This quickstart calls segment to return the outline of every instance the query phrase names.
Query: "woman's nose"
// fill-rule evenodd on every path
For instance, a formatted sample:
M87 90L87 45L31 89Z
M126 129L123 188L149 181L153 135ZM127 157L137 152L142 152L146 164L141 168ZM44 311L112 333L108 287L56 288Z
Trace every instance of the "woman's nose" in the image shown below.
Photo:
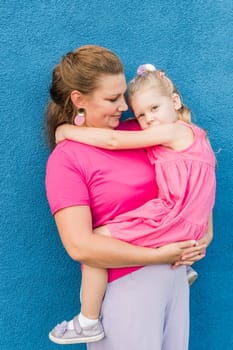
M124 97L123 97L120 104L118 108L119 111L124 112L122 111L127 111L128 110L128 106L126 102Z

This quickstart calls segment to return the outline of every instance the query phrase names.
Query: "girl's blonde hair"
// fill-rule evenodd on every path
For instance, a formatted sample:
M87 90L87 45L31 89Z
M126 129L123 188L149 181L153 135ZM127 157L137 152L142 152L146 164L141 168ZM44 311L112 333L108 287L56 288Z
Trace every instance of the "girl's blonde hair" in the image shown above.
M174 93L177 94L181 97L181 96L173 82L168 78L162 70L157 70L154 68L154 70L149 70L143 69L142 73L136 75L136 77L128 83L127 93L129 105L130 105L133 97L135 93L143 89L147 88L151 88L151 87L156 89L164 96L172 97ZM182 103L181 108L177 112L177 119L184 121L187 123L191 123L191 113L188 107ZM144 66L140 66L138 70L142 67ZM149 65L149 66L153 67L154 66Z
M68 123L73 124L74 119L77 112L71 100L71 92L77 90L83 94L86 95L93 93L98 87L100 77L104 75L112 75L124 73L123 65L117 55L106 48L94 45L87 45L66 54L61 60L59 64L53 69L51 86L50 87L50 100L47 107L46 114L46 122L48 143L51 149L55 147L55 131L58 126L64 123Z

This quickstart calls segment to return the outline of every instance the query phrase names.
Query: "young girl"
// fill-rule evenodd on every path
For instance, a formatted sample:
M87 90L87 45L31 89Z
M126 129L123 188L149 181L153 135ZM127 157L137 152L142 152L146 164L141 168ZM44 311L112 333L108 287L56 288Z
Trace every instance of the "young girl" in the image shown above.
M154 66L147 64L139 67L135 78L128 85L128 102L142 130L138 131L125 131L83 127L79 128L69 125L60 126L55 134L57 142L68 139L107 149L126 149L147 147L147 151L150 162L155 166L155 174L158 187L158 197L131 211L120 215L105 225L96 229L95 233L109 236L135 244L156 248L171 242L189 240L200 240L207 231L212 231L212 218L211 214L215 198L215 157L205 132L191 122L190 112L183 104L176 88L170 79L160 70L156 70ZM65 344L97 341L103 337L103 333L99 335L85 333L85 328L97 324L107 281L107 271L84 265L82 270L81 313L66 325L66 333L63 332L63 323L57 326L49 335L50 339L56 343ZM85 111L81 110L76 124L80 125L85 117ZM188 272L190 281L197 276L193 269ZM213 237L209 237L210 242Z

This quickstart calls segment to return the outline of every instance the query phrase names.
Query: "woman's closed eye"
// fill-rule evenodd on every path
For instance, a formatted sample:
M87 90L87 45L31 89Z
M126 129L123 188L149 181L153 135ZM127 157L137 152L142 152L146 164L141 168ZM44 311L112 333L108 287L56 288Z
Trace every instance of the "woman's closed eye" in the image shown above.
M118 95L107 99L108 101L113 103L117 101L119 99L120 95Z

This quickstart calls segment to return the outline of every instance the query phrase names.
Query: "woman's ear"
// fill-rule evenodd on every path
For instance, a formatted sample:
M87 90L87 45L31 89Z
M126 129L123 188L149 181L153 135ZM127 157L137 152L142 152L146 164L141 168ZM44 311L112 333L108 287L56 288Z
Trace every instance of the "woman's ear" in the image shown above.
M81 103L82 103L83 97L84 97L82 93L77 90L75 90L71 92L71 100L73 104L76 108L79 108Z
M172 95L173 105L175 110L179 110L182 106L182 102L180 97L179 94L175 93Z

